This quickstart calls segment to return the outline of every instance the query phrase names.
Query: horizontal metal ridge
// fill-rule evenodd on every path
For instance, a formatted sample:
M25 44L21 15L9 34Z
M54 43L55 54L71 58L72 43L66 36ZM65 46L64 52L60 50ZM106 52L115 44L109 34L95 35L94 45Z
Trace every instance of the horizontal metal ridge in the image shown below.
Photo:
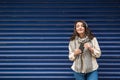
M16 52L43 52L41 53L48 52L69 52L66 50L0 50L1 53L5 52L9 52L7 53L11 52L13 53Z
M53 57L57 56L60 57L60 56L63 57L68 56L68 54L54 54L50 55L46 54L0 54L0 57L4 56L11 57L25 57L25 56L29 57L33 56L31 57L44 57L42 56ZM102 57L116 57L114 56L119 57L120 57L119 54L108 54L110 55L106 54L103 54ZM6 52L7 52L7 51L6 50Z
M98 69L107 70L113 70L111 69L119 70L120 68L120 67L118 68L111 67L113 68L107 67L109 68L100 68Z
M73 78L73 76L0 76L0 78ZM98 78L105 78L112 79L110 78L115 79L119 79L120 77L118 76L103 76L105 77L101 76Z
M43 34L41 35L45 34L49 35L51 34L52 36L53 34L56 35L62 34L60 35L64 34L68 35L66 34L72 34L69 32L0 32L0 35L15 35L13 34L17 35L24 34L25 35L29 34L33 35L37 35L40 34L38 35ZM93 34L120 34L120 32L96 32Z
M1 41L3 39L13 39L11 40L16 39L40 39L40 40L44 39L42 40L47 39L53 39L51 40L56 39L61 40L65 39L69 39L71 37L57 37L59 36L53 37L37 37L31 36L33 37L26 37L28 36L24 37L25 36L20 37L16 36L17 37L10 36L12 37L9 36L7 37L0 37ZM120 39L119 35L118 37L116 36L107 37L101 36L103 37L97 36L97 38L101 40L104 39L109 39L107 40L112 39L112 41L116 39Z
M0 6L0 8L31 8L29 9L34 8L76 8L74 9L81 8L118 8L118 6L112 5L106 6L94 5L95 6L91 5L90 6L78 5L80 6L73 5L75 6L71 5L67 6L68 5L64 6L61 6L58 2L59 6L57 5L52 5L48 7L43 5L44 6L35 5L29 6L31 5L25 5L27 6L23 5L25 6L19 5L14 5L16 6L12 5L8 5L10 6L6 5ZM42 2L41 4L43 4Z
M66 44L69 42L69 40L67 41L28 41L30 40L26 41L14 41L14 38L13 41L0 41L0 44L63 44L61 43ZM104 44L113 43L111 44L112 46L114 42L114 44L119 44L120 42L120 41L99 41L100 44Z
M67 65L65 66L69 65L73 65L70 63L0 63L0 65L3 65L1 66L6 65L18 65L16 66L23 65L27 65L25 66L29 65L30 66L35 65L38 66L36 65L47 66L52 66L59 65L57 66L63 65L61 66ZM118 65L120 65L119 63ZM110 64L109 63L109 65L110 65Z
M11 36L7 37L0 37L0 39L42 39L40 40L45 39L53 39L51 40L56 39L60 40L63 39L69 39L71 37L57 37L59 36L53 37L33 37L35 36L30 37L26 37L22 36L23 37L16 37L18 36L14 37L9 37ZM110 37L113 38L114 38L114 37ZM118 36L117 38L119 38ZM115 38L116 38L117 37L115 37Z
M119 1L108 1L110 0L102 1L89 1L91 2L87 1L76 1L78 0L70 1L63 1L65 0L58 1L54 0L56 1L52 0L54 1L35 1L37 0L33 1L11 1L7 0L9 1L4 1L0 2L0 3L7 4L5 3L9 4L13 4L11 3L16 4L17 3L22 4L26 4L24 3L28 4L32 4L30 3L35 4L43 4L43 3L47 4L45 3L50 4L57 4L55 3L63 4L67 3L68 4L74 4L72 3L77 4L81 4L79 3L84 4L95 4L93 3L100 4L114 4L118 3L116 4L120 3Z
M30 23L29 23L25 24L27 23L19 24L21 23L17 24L15 24L11 23L13 24L7 23L9 24L0 24L0 26L18 26L16 25L23 26L54 26L58 25L62 27L63 26L73 26L73 24L42 24L38 23L40 24L33 23L32 24ZM120 24L111 23L109 24L102 24L98 23L100 24L88 24L91 25L108 25L106 26L110 25L113 26L111 25L117 26L118 25L119 27Z
M84 8L80 8L85 10L80 10L80 11L75 10L74 8L71 8L71 10L69 10L69 8L67 9L66 8L59 8L59 10L56 10L57 8L45 8L49 10L44 10L44 11L37 11L37 10L34 10L34 7L33 10L30 10L30 8L27 9L26 7L24 11L24 8L20 8L23 9L23 10L18 10L19 8L18 9L17 8L13 8L14 9L14 12L42 12L42 13L49 12L51 13L51 12L61 12L61 11L64 11L64 12L90 12L93 13L93 12L111 12L112 13L112 12L117 12L118 11L119 12L119 8L115 8L115 9L114 8L110 10L110 9L104 10L104 9L101 9L101 10L96 10L94 8L91 8L92 10L89 9L89 10L86 10ZM6 8L1 8L0 12L13 12L9 8L6 9ZM44 8L35 8L35 9L38 9L39 10L39 9L44 9ZM49 9L52 9L52 11L50 10ZM78 8L78 9L80 9ZM12 9L12 8L11 8ZM77 9L77 8L76 8ZM87 9L87 8L86 8ZM26 11L25 11L26 10ZM99 14L99 13L98 14Z
M52 20L50 19L46 19L48 20L44 19L44 20L39 18L36 19L32 18L27 19L29 18L27 18L23 19L25 18L18 19L20 18L13 18L15 17L7 19L6 18L5 16L3 19L0 19L1 22L9 22L7 21L12 22L20 22L18 21L23 22L29 22L27 21L32 22L38 22L36 21L43 22L69 22L67 21L71 22L69 21L73 22L76 20L72 18L70 19L66 18L65 20L65 17L63 21L63 19L58 17L58 19L57 20L53 18ZM98 22L103 21L101 22L105 21L114 22L118 21L119 23L120 19L119 18L115 20L117 21L112 20L114 19L96 19L98 18L91 20L90 19L86 19L86 21L91 22ZM13 30L16 29L21 29L19 30L23 29L28 30L25 28L13 28ZM108 30L111 28L98 28L100 29L104 29L102 30L106 29ZM38 28L38 30L41 29L41 28ZM44 29L45 29L47 28L42 28ZM2 28L5 29L7 28ZM97 27L96 29L98 29ZM119 27L118 26L118 28L119 28ZM29 31L29 28L28 29ZM34 28L33 29L34 31ZM56 29L56 28L55 27L55 29ZM113 27L113 29L114 29L114 28ZM11 30L11 29L10 28L10 30ZM36 30L37 30L37 29L36 28Z
M113 74L116 75L114 74L120 75L120 72L111 72L113 71L109 72L107 71L103 71L98 73L106 75L105 74L107 74L107 75L109 74Z
M48 67L46 68L42 67L44 68L39 68L35 67L34 69L34 67L30 68L29 67L25 68L14 67L12 68L0 68L0 70L47 70L45 71L50 70L71 70L71 68L50 68Z
M56 44L61 43L59 44L63 43L65 43L63 44L70 42L68 41L0 41L0 44L17 44L22 43L20 44L25 43L23 44L27 43L25 44L32 44L30 43L35 44L40 44L38 43L43 44L49 44L47 43L51 44L49 43L54 44ZM114 42L116 41L112 42L113 43L120 43L118 42ZM13 38L13 40L14 40L14 39ZM105 42L104 41L104 43L105 43Z
M57 79L55 78L59 79L57 78L61 79L61 78L65 79L65 78L69 79L73 80L74 78L74 76L0 76L1 80L3 78L7 79L6 78L12 79L10 78L14 79L12 78L20 78L21 79L26 78L24 79L31 78L29 79L34 78L35 79L39 78L43 78L43 79L47 78L52 79ZM120 78L119 76L101 76L98 78L103 79L110 79L108 80L114 79L118 79L119 80ZM71 79L71 78L72 78L73 79Z
M68 49L68 46L62 46L58 45L60 46L56 45L52 46L53 45L42 46L44 45L40 45L38 46L0 46L1 49L5 48L9 49L7 48L11 49L24 48L24 49L27 48L27 49L30 48L28 49L33 48L31 49L38 48L43 49L44 47L44 49L48 48L51 49L49 48L53 49L54 47L54 49L59 48L64 48ZM113 48L117 49L120 48L119 44L118 46L111 46L107 45L109 46L101 46L101 48L110 48L115 49Z
M61 61L65 62L63 61L68 61L68 59L0 59L0 62L6 61L4 62L17 61L25 61L23 62L32 61L38 61L36 62L42 61L40 62L44 61L42 62L46 61L48 62L52 61L56 62L59 61L57 62Z
M19 79L24 78L36 78L34 79L39 78L49 78L50 80L50 78L54 79L58 78L62 79L60 78L65 78L70 79L68 78L73 78L73 76L65 76L67 75L63 76L49 76L45 75L47 76L0 76L0 78L10 78L8 79L13 78L21 78Z
M0 41L0 44L16 44L19 43L17 44L22 43L26 44L24 43L29 44L27 43L32 44L33 43L34 44L38 43L39 45L39 43L43 44L47 44L50 43L48 44L53 43L55 44L60 43L65 43L63 44L70 42L68 41L28 41L30 40L26 41L14 41L14 38L13 41ZM115 43L120 43L118 42L112 42ZM104 41L104 43L105 43L105 42Z
M53 72L49 71L0 71L0 74L72 74L74 72L70 71L51 71ZM116 72L118 73L114 72L110 73L112 72L106 72L102 71L104 72L99 72L99 74L104 74L104 75L108 74L106 75L113 74L115 75L116 74L120 75L120 72Z
M101 66L120 66L120 64L116 63L100 63Z
M103 80L107 80L105 79L111 80L115 80L113 79L118 80L120 79L120 76L113 76L109 75L111 76L100 76L99 78Z
M67 71L51 71L53 72L49 71L0 71L0 74L71 74L73 72Z
M43 49L48 49L46 48L51 49L55 48L53 49L60 48L58 49L63 48L68 48L68 46L54 46L48 45L50 46L45 46L41 45L43 46L0 46L1 49L5 48L3 49L8 48L6 49L10 48L8 49L15 49L13 50L20 48L24 49L22 48L27 49L32 49L30 48L34 49L36 48ZM112 48L120 47L120 46L112 46ZM111 48L110 46L109 48Z
M5 48L3 49L8 48L6 49L10 48L8 49L14 49L12 48L17 49L24 49L22 48L27 49L29 48L30 50L31 48L34 49L38 48L41 49L54 49L52 48L57 49L62 49L60 48L64 49L62 48L67 49L68 49L68 46L64 45L66 46L56 46L48 45L46 46L43 45L39 46L0 46L1 49ZM117 49L120 48L120 46L101 46L101 48L110 49L110 48L115 49ZM117 47L118 48L116 48L116 47Z
M15 28L9 27L7 28L0 28L1 31L5 30L6 31L17 31L15 30L22 31L40 31L38 30L45 31L43 30L47 31L46 30L52 31L50 30L56 30L54 31L58 30L62 30L64 31L68 30L72 30L73 32L73 28L72 27L66 28L56 28L58 27L54 28L50 27L52 28ZM99 28L93 28L95 27L92 28L90 27L91 30L96 30L101 31L99 30L106 31L106 30L109 31L107 30L111 31L115 30L113 31L119 31L120 30L119 26L118 28L111 27L107 28L101 28L97 27Z
M1 20L0 18L0 22L5 23L14 23L12 22L21 23L19 22L23 23L21 22L26 23L24 22L28 23L32 22L36 22L39 23L37 22L41 23L45 22L44 23L46 22L47 23L53 23L57 22L58 23L65 24L69 22L70 23L72 23L76 21L77 20L64 20L62 19L58 20L52 19L54 20L50 20L50 17L49 20L35 19L19 19L21 20L13 19L4 19L8 17L3 17L5 18ZM45 28L32 28L34 29L28 28L29 29L23 28L0 28L0 30L13 30L11 29L16 30L28 30L26 31L31 30L56 30L60 29L61 31L61 28L49 28L51 29ZM110 29L112 28L90 28L93 30L104 30L102 31L107 30L116 30L120 29L119 26L117 29L115 28ZM101 22L106 21L104 20L87 20L88 22L92 22L103 23ZM118 24L120 20L118 19L115 21L109 19L108 21L107 19L108 22L106 23L110 23L110 22L116 24L117 22ZM74 28L63 28L63 30L71 30Z
M120 59L101 59L100 57L99 61L108 61L112 63L111 61L115 61L116 62L120 61Z
M57 63L55 62L62 63L67 63L65 62L70 63L69 59L2 59L1 58L0 63L13 63L11 62L16 63ZM119 59L106 59L102 60L104 59L100 60L99 58L98 62L100 63L119 63L120 61ZM103 61L104 61L105 62L103 62Z
M65 35L70 34L72 33L66 32L48 32L50 33L46 32L0 32L0 35L22 35L20 34L28 35L26 34L35 35L46 35L44 34L49 35L57 35L62 34L60 35L65 34L67 34ZM111 33L111 34L115 34L115 33ZM116 33L116 34L120 34L118 33Z
M44 50L0 50L1 53L8 52L9 53L13 53L13 55L15 51L15 53L18 52L16 53L21 52L43 52L41 53L48 52L62 52L60 53L64 52L68 52L68 50L46 50L48 51ZM102 50L102 52L106 53L114 53L112 52L116 53L120 52L120 50ZM113 56L115 54L111 55ZM112 54L108 54L110 55ZM103 55L103 54L102 53L102 55Z
M64 30L62 31L68 30L72 30L74 28L51 28L53 27L49 28L13 28L9 27L11 28L0 28L0 30L1 30L14 31L14 30L17 31L15 30L22 31L30 31L28 30L32 31L30 30L35 31L44 30L42 31L46 30L50 30L49 31L53 30L57 31L55 30ZM112 31L114 29L113 27ZM117 30L120 28L116 29Z
M18 17L16 18L23 17L38 17L36 18L41 17L41 18L44 17L54 17L52 18L56 17L58 18L61 17L65 17L63 18L68 17L72 17L72 18L80 16L83 17L108 17L112 16L112 14L104 15L100 14L102 15L72 15L68 14L70 15L0 15L0 17L9 17L13 18L11 17L15 18ZM113 16L115 17L119 17L120 15L116 14L116 15ZM27 11L30 12L34 12L32 11ZM17 12L21 12L23 11L19 11ZM110 11L113 12L115 11ZM117 10L116 12L118 12ZM3 11L2 10L2 12L3 12ZM4 12L5 12L5 11L4 10ZM7 12L8 12L8 11L7 10ZM75 12L75 11L74 10L74 12ZM76 12L77 12L77 11L76 10ZM82 12L83 12L83 11L82 10Z
M0 58L2 56L8 56L6 57L11 56L17 56L15 57L19 56L17 57L24 56L22 57L29 56L35 57L36 55L36 57L47 56L53 56L51 57L58 56L67 56L69 55L62 54L58 54L54 55L56 54L51 55L45 54L0 54Z
M6 68L0 68L0 70L47 70L45 71L50 70L64 70L62 71L67 70L71 70L71 68L67 67L69 68L48 68L50 67L44 68L45 67L41 68L35 67L29 68L31 67L24 68L20 67L19 69L19 65L18 67L16 67L8 68L10 67ZM102 70L109 71L116 71L120 70L120 68L112 68L114 67L110 68L101 68L101 67L97 70L101 70L99 71L102 72Z
M61 63L63 62L59 63L55 62L56 63L48 63L50 62L46 63L38 63L40 62L29 63L23 62L19 63L15 62L17 63L11 63L3 62L5 63L0 63L0 65L43 65L41 66L48 65L71 65L73 63ZM111 65L116 66L120 66L120 64L116 63L108 63L104 62L106 63L100 63L100 65L109 65L110 66Z

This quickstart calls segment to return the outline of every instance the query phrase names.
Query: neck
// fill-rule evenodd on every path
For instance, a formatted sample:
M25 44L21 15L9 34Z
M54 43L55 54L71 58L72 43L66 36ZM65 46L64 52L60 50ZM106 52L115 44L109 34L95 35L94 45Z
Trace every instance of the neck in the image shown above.
M85 34L79 34L80 39L81 38L84 38L85 36Z

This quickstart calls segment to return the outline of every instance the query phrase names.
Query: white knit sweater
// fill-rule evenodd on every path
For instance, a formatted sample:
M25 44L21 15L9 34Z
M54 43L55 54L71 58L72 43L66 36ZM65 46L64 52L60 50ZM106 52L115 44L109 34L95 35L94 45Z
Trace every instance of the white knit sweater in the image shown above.
M74 53L73 53L76 48L79 48L79 44L75 45L76 39L73 40L69 42L69 60L73 61L73 63L71 67L73 71L74 69L75 72L86 73L99 69L98 68L98 64L96 58L99 58L101 55L101 51L97 40L95 36L91 41L92 45L93 45L94 51L95 52L91 53L92 57L91 55L91 61L90 61L92 64L92 70L88 71L86 71L84 67L87 67L85 66L89 67L89 65L84 64L84 62L85 58L84 60L83 58L86 56L82 57L81 56L81 54L77 56L74 56ZM83 59L83 60L83 61L81 65L80 57L82 59ZM82 69L82 71L80 67L82 64Z

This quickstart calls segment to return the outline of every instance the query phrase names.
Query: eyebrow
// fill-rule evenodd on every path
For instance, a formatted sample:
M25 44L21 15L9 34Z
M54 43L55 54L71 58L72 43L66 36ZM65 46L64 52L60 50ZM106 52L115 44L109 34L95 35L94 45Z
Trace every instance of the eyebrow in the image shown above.
M76 24L76 26L77 26L81 24ZM83 24L80 25L84 26Z

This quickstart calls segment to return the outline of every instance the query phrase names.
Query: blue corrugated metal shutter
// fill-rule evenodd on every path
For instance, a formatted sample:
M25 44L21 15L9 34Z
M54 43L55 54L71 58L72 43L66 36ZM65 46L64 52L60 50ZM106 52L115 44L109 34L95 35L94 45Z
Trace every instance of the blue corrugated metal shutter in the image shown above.
M120 26L120 4L119 0L92 0L91 2L88 0L84 1L76 0L40 0L0 0L0 80L21 80L25 79L32 80L43 80L41 79L48 80L74 80L74 78L71 70L70 67L72 63L68 60L68 45L69 39L73 31L73 27L75 19L76 20L84 20L88 22L90 28L94 33L98 39L102 51L102 55L101 57L98 61L100 65L99 72L99 80L120 80Z

